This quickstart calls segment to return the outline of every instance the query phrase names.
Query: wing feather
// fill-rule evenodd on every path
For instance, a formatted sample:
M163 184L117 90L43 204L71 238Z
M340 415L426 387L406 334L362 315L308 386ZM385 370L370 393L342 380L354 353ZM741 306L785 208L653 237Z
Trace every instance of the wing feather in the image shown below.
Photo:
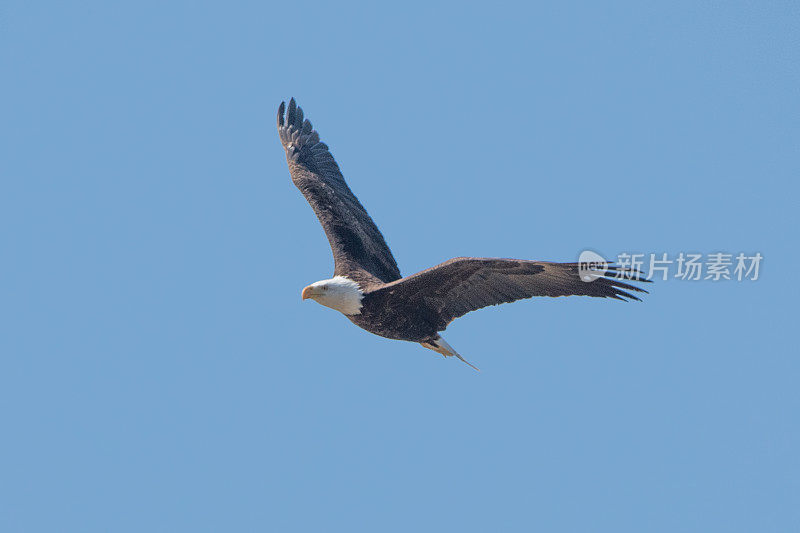
M401 277L395 260L381 233L367 212L349 188L326 144L321 141L311 122L304 118L303 112L292 97L287 109L283 101L278 110L277 124L281 142L285 150L292 181L302 193L315 212L327 236L333 253L335 265L334 274L346 276L366 286L395 281Z
M552 297L578 295L619 299L624 301L640 299L632 293L647 293L644 289L616 278L618 273L622 273L623 279L646 282L638 271L610 267L606 274L591 282L583 282L579 275L577 263L558 263L509 259L463 257L454 259L381 287L378 291L386 291L401 301L408 303L418 302L426 307L438 317L437 331L441 331L454 319L480 308L538 296Z

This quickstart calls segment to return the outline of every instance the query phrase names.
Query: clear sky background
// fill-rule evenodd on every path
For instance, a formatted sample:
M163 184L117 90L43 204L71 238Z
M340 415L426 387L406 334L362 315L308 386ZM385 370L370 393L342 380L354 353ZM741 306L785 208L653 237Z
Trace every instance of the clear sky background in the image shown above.
M8 2L0 5L0 173L0 530L7 532L341 531L800 532L800 461L797 254L800 88L800 10L795 2L718 2L490 4L407 2L393 4L220 2ZM759 252L765 257L758 282L660 281L642 304L579 298L539 299L475 312L451 324L445 338L482 372L412 344L372 337L332 310L299 299L302 286L332 275L331 251L311 210L291 182L275 129L276 107L294 95L334 153L351 187L382 229L405 275L460 254L572 261L587 247L612 257L621 252Z

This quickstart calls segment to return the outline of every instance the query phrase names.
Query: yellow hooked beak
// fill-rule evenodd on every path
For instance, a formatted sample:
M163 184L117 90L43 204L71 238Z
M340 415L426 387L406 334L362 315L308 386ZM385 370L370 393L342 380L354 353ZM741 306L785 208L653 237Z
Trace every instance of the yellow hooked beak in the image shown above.
M312 297L313 290L312 286L306 286L302 291L301 296L302 300L308 299Z

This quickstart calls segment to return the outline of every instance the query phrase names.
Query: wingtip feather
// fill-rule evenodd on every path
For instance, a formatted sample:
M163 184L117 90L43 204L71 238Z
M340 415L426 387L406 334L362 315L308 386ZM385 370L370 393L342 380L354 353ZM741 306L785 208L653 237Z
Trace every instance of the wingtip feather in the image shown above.
M286 104L285 106L285 101L282 101L279 107L277 117L277 123L278 127L280 127L284 126L284 116L285 110Z
M297 106L294 98L292 97L290 100L286 117L286 125L291 126L295 121Z

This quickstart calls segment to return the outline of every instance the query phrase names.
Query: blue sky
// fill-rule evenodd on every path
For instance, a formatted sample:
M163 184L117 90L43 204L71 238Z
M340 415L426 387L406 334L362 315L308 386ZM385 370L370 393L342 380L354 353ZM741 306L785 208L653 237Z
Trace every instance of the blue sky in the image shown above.
M0 6L0 59L3 75L0 123L2 286L0 297L0 527L4 532L63 531L676 531L781 532L800 530L800 393L798 387L796 250L800 63L797 5L789 2L554 3L549 5L408 3L390 5L173 2L10 2ZM540 299L474 312L452 323L445 338L483 372L410 344L371 336L332 310L299 299L301 287L332 274L330 250L314 215L291 183L275 130L275 108L294 95L331 148L351 186L383 231L405 275L460 254L572 261L587 247L612 257L620 252L760 252L765 258L756 282L658 282L642 304L572 298Z

